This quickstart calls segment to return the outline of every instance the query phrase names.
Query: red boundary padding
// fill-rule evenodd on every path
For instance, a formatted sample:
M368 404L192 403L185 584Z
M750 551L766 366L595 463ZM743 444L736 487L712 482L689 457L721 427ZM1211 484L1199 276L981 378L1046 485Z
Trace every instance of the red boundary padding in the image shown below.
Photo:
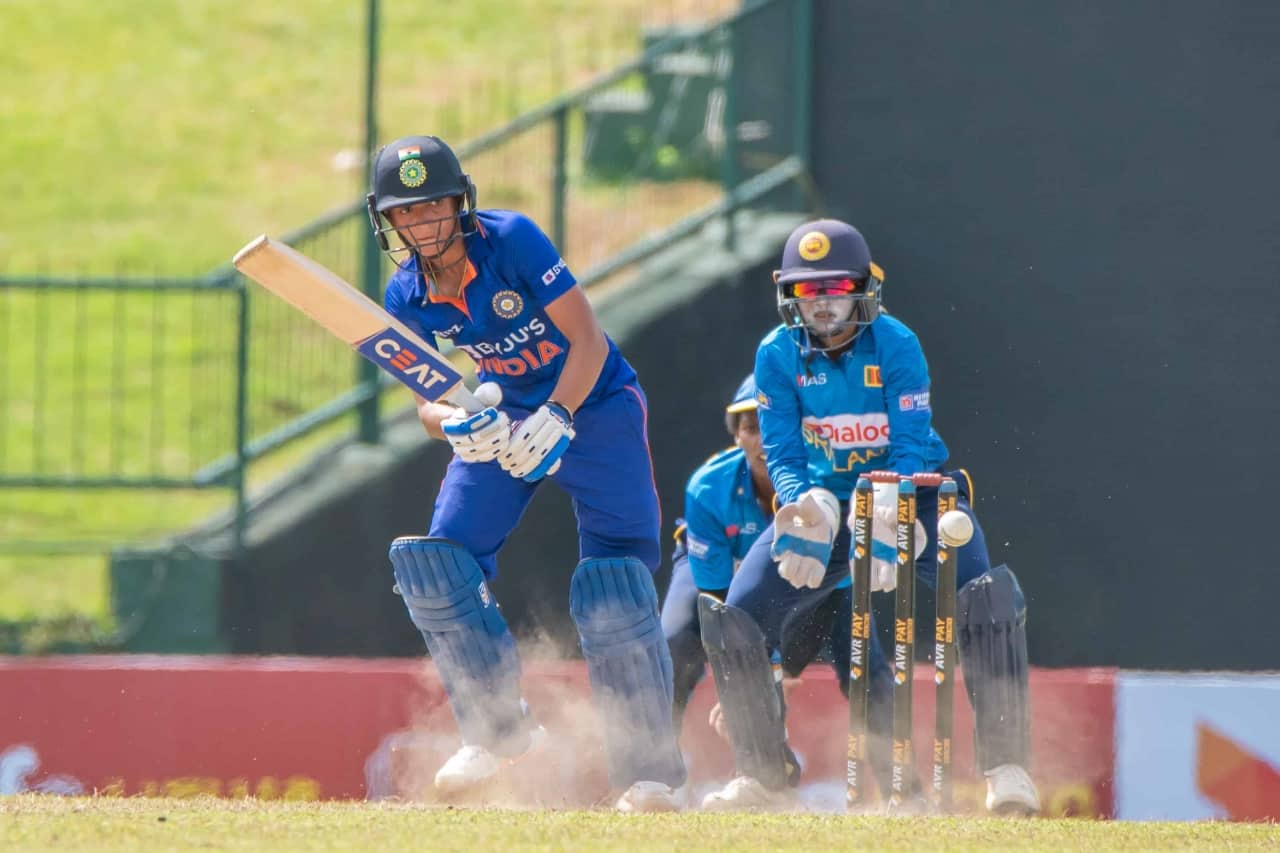
M0 794L19 790L90 791L129 795L214 795L297 799L429 796L431 775L457 744L456 731L432 666L413 660L148 656L0 658ZM1113 810L1114 669L1032 670L1034 771L1049 813L1109 817ZM540 662L525 667L525 692L538 716L552 731L555 748L528 769L522 794L545 806L589 805L608 795L600 743L582 662ZM805 781L842 785L848 710L830 671L814 667L790 699L789 732L806 768ZM682 741L695 784L729 777L732 770L727 748L705 724L714 693L704 681L690 706ZM984 788L973 775L972 718L961 684L957 684L955 762L957 803L973 807ZM932 669L920 666L916 691L917 756L926 781L932 732Z

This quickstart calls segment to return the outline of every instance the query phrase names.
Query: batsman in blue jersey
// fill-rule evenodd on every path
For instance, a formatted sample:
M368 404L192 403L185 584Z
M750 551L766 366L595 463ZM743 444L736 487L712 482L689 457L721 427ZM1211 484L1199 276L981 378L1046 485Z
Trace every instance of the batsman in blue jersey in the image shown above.
M781 324L758 346L755 370L763 447L779 508L772 523L747 552L722 604L704 595L698 602L702 631L740 776L704 800L706 809L765 808L786 803L786 786L795 780L787 763L781 706L774 698L768 656L789 622L802 618L849 579L849 499L860 474L880 469L906 474L942 471L949 452L932 425L929 373L921 345L909 328L881 308L882 273L858 229L836 220L820 220L797 227L788 240L774 278ZM975 714L978 764L988 783L987 808L996 813L1039 811L1038 793L1026 770L1030 757L1024 596L1008 566L991 567L983 533L970 506L972 488L964 471L953 474L962 488L958 506L975 523L973 537L957 552L957 629L965 683ZM872 631L872 742L887 742L889 715L876 713L892 691L892 674ZM936 578L936 543L918 526L917 577L931 587ZM892 541L891 496L880 491L873 527L876 539ZM890 591L896 581L890 562L873 567L872 589ZM918 517L936 517L937 488L918 490Z
M411 136L388 144L376 156L367 210L377 239L398 265L386 288L385 309L421 335L450 340L474 360L482 384L476 393L489 407L474 413L418 398L418 415L429 435L449 441L455 451L436 499L426 536L401 537L389 549L396 584L440 674L464 743L436 774L435 787L448 797L489 781L508 764L532 753L547 737L522 703L516 646L488 584L497 573L497 554L543 479L553 480L571 496L579 528L580 560L570 580L569 600L598 709L602 715L611 782L622 793L615 806L624 812L673 810L686 773L671 724L672 667L651 574L659 563L659 509L648 446L646 401L633 370L599 325L590 304L552 243L534 223L516 212L477 209L475 186L449 147L435 136Z

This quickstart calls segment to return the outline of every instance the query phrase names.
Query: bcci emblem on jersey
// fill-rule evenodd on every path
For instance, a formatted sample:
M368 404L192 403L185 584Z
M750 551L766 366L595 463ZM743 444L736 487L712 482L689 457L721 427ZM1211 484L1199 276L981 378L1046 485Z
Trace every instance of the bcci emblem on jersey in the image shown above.
M511 290L501 290L496 293L492 300L492 307L495 314L504 319L512 319L518 316L523 309L523 300L519 294Z

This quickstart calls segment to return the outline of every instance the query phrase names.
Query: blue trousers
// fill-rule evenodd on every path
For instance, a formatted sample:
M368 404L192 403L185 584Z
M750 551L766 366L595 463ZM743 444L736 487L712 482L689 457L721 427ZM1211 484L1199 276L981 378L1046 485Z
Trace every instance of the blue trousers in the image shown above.
M575 435L552 479L570 495L578 524L580 558L636 557L653 572L659 564L660 511L647 438L647 403L639 385L627 385L600 401L579 409L574 418ZM496 463L466 463L455 457L449 464L432 513L429 536L450 539L472 553L488 580L497 575L496 555L521 518L538 485L513 478ZM505 409L513 421L529 416L527 410Z

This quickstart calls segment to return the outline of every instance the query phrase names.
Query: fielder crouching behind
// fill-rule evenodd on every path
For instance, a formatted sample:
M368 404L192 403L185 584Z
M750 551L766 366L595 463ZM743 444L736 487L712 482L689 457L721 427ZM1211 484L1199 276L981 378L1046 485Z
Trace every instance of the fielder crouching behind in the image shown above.
M821 220L798 227L788 239L774 283L783 324L766 336L758 348L755 369L763 447L779 507L774 520L745 555L722 605L707 597L699 601L702 631L740 776L704 800L704 807L724 809L784 807L794 776L788 767L781 704L776 701L768 658L789 620L802 617L849 579L849 500L859 475L876 469L906 474L942 471L949 453L931 423L929 375L920 342L908 327L880 309L882 276L860 232L841 221ZM999 813L1039 811L1038 793L1026 770L1030 760L1024 597L1008 566L991 567L984 537L971 508L967 474L955 472L961 491L957 507L974 521L973 539L957 550L957 628L965 685L975 712L978 766L987 778L987 809ZM890 699L893 675L872 631L872 741L888 742L888 715L874 711ZM936 575L936 542L928 541L916 562L917 579L933 588ZM918 489L918 517L936 518L937 488ZM892 564L873 570L872 589L893 589ZM895 488L880 485L877 505L892 505ZM917 542L931 540L917 527Z
M368 208L374 233L398 266L385 291L386 310L421 335L448 339L474 359L482 386L475 392L490 406L477 414L418 398L418 414L429 435L448 440L455 451L436 499L426 536L401 537L389 549L396 584L442 678L463 744L435 775L435 787L447 797L483 784L545 742L546 732L530 717L522 700L517 648L487 583L497 574L497 554L543 479L553 480L571 496L579 528L580 558L570 581L569 602L586 661L594 700L603 718L610 777L620 811L659 811L677 808L676 791L686 776L671 723L672 664L661 627L652 573L659 563L659 510L646 434L646 402L635 373L600 327L586 297L551 242L532 221L512 211L476 209L476 188L448 146L434 136L412 136L387 144L376 156Z

